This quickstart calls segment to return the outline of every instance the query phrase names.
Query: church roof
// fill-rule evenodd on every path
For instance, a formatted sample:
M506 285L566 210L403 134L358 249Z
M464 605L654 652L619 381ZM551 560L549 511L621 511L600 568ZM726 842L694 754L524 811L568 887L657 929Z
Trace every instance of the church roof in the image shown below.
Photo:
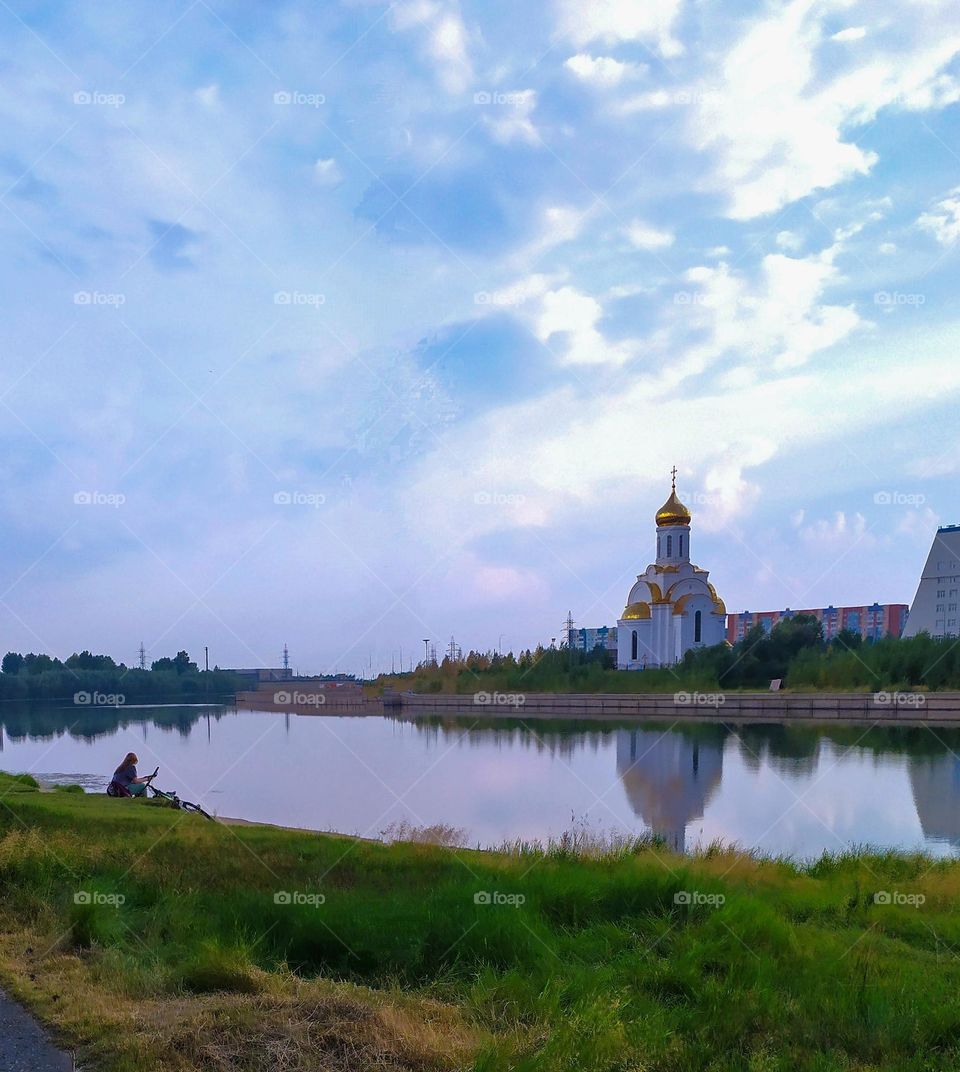
M685 526L690 524L691 518L690 510L676 496L675 475L670 496L656 514L656 523L658 527L677 526Z

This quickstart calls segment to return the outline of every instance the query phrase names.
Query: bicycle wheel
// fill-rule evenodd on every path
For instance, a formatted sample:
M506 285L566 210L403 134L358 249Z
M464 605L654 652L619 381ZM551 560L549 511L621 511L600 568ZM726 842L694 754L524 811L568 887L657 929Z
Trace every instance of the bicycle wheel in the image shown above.
M183 810L201 815L210 821L214 821L212 816L210 815L198 805L190 802L182 801L180 806Z

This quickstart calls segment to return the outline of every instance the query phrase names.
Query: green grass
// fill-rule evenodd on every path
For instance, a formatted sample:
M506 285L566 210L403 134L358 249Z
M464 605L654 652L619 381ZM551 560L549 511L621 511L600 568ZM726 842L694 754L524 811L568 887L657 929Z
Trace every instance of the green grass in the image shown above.
M852 852L803 864L714 848L696 857L675 857L644 839L594 853L565 846L488 854L419 844L380 844L258 827L226 828L145 802L37 791L25 781L0 775L0 969L7 984L109 1070L127 1068L132 1059L173 1070L470 1068L594 1072L933 1070L960 1065L960 915L960 864L895 853Z

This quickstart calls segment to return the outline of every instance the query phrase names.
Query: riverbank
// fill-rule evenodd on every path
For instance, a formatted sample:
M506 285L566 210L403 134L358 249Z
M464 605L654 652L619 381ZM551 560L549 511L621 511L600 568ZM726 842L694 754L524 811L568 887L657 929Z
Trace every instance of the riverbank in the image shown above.
M103 1072L140 1067L177 1072L259 1072L277 1068L399 1071L454 1069L612 1072L633 1067L659 1072L739 1070L920 1069L950 1066L960 1058L960 960L949 954L960 940L955 904L960 885L960 864L901 854L845 855L804 865L715 849L695 857L674 857L647 840L594 851L573 839L545 853L529 846L488 854L421 844L386 845L258 826L224 826L145 802L61 792L39 794L27 781L0 777L0 983L54 1027L62 1043Z
M779 721L895 723L960 724L960 692L862 693L765 691L648 693L606 694L478 692L472 695L385 691L382 700L385 709L414 713L531 718L594 718L721 719L735 721Z

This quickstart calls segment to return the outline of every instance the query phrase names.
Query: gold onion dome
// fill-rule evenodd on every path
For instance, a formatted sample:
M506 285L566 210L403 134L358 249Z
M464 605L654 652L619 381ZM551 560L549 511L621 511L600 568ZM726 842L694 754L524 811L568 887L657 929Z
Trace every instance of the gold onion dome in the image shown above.
M628 605L625 609L621 620L642 620L651 618L651 613L649 604L644 601L638 601Z
M675 478L669 498L657 512L656 517L656 526L670 526L689 525L691 520L691 514L685 505L676 497Z

